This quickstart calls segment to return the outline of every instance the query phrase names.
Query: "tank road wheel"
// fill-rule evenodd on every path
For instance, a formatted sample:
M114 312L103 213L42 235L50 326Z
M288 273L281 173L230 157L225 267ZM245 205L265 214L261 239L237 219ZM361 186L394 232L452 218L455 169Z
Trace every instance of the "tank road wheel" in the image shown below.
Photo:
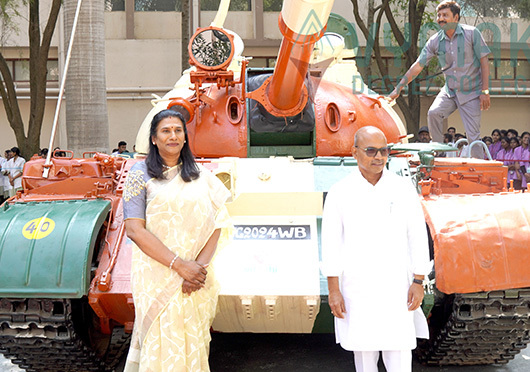
M109 372L114 370L128 346L130 335L124 333L123 328L115 327L112 335L104 335L95 327L94 316L85 298L80 300L56 299L0 299L0 351L16 365L31 372L65 372L72 371L81 372L88 371Z
M506 364L530 343L530 288L466 294L457 294L441 298L434 308L429 319L430 340L420 342L415 352L417 357L423 364L434 365L467 365L490 364Z

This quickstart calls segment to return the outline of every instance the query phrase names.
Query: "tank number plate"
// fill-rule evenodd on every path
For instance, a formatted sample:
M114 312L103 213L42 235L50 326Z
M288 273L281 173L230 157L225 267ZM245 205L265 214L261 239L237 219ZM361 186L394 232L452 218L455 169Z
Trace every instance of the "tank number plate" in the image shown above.
M47 236L54 230L55 226L55 222L47 217L42 217L31 220L25 224L22 230L23 236L28 239L32 240L33 239L41 239Z
M235 225L235 230L234 239L239 240L302 240L311 239L310 225Z

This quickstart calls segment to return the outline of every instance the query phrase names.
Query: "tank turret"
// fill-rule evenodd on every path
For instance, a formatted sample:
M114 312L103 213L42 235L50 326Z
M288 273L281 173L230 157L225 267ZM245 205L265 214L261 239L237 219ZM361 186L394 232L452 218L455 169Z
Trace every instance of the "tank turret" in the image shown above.
M319 52L327 48L342 50L345 42L339 34L326 35L325 31L333 1L327 0L304 1L286 1L279 16L279 27L283 37L274 70L267 69L247 68L247 61L236 53L239 38L231 32L214 26L197 30L191 39L189 47L191 70L184 74L177 84L178 88L159 100L144 122L138 134L136 148L139 152L147 152L148 146L146 141L150 119L155 113L168 106L187 113L192 149L197 156L206 158L228 156L246 157L291 156L298 158L321 156L350 156L354 132L362 126L373 125L382 129L391 143L399 143L406 139L406 132L399 118L390 108L385 100L375 94L354 93L354 67L350 72L350 78L345 85L327 79L323 71L311 68L311 63ZM341 38L343 45L339 46L333 39ZM193 95L185 88L192 87Z

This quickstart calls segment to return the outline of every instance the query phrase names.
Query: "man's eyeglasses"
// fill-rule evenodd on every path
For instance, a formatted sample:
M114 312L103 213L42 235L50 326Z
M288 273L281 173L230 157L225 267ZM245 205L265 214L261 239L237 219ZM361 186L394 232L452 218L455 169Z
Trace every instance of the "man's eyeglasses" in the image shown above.
M379 151L381 155L381 156L386 157L389 155L390 151L390 147L386 147L378 148L373 147L361 148L357 146L354 147L359 148L365 152L368 157L375 157Z

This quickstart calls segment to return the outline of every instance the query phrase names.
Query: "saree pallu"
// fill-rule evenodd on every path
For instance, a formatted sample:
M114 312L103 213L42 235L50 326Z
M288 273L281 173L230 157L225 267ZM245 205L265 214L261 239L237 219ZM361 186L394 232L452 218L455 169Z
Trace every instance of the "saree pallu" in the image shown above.
M131 276L131 282L135 308L135 324L125 371L178 372L209 371L208 359L210 336L209 330L215 316L219 286L214 276L213 263L208 267L208 274L204 287L190 295L183 294L182 289L183 280L177 273L146 255L137 246L133 245ZM199 179L186 183L178 174L178 170L172 169L168 171L170 180L149 180L147 186L146 228L156 236L171 250L185 260L194 260L214 231L219 228L223 228L218 243L218 251L229 239L231 223L224 204L230 194L218 179L203 167Z

